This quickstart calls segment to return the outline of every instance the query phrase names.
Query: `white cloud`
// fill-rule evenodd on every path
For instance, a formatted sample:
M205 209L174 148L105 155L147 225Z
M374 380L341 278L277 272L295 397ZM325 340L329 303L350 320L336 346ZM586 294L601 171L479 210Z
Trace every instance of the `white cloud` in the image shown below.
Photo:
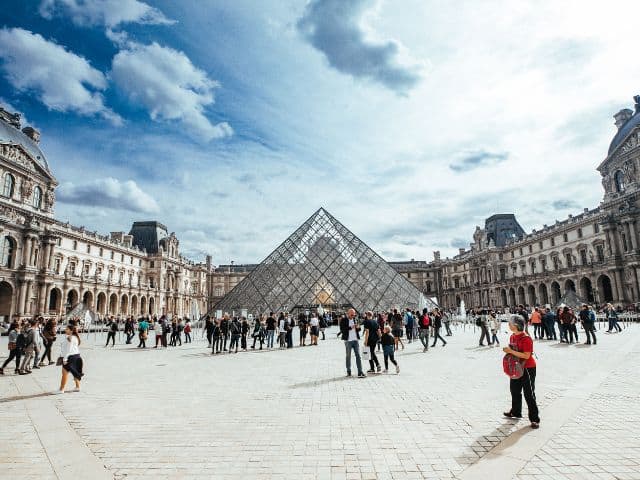
M105 106L103 96L100 92L107 88L106 78L101 72L92 67L86 59L71 52L59 45L27 30L16 28L8 29L4 28L0 30L0 57L2 61L0 66L10 84L20 92L32 92L50 109L64 112L71 111L88 116L99 115L115 124L121 123L121 117Z
M205 107L214 103L213 90L219 86L217 82L208 78L205 72L195 67L184 53L170 48L161 46L154 42L149 45L131 44L128 48L117 53L113 60L111 75L115 83L132 101L140 104L148 110L152 119L156 121L179 121L187 128L187 132L193 136L207 141L227 137L233 134L232 128L225 122L214 124L205 116Z
M146 213L156 213L159 209L158 205L154 199L137 185L135 181L131 180L122 182L115 178L107 177L107 178L94 180L83 184L75 184L71 182L63 183L57 190L58 198L60 202L93 207L102 207Z
M103 25L108 28L112 28L124 23L157 24L172 24L176 22L169 19L158 9L138 0L42 0L38 12L45 18L50 19L58 15L64 15L70 17L73 23L80 26L90 26Z

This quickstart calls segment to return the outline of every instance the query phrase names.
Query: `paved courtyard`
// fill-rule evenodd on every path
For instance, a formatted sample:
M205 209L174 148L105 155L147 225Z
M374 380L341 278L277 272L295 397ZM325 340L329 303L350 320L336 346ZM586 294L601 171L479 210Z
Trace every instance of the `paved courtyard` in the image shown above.
M618 335L599 334L597 347L559 345L554 342L535 343L538 356L537 392L542 418L541 430L531 431L526 421L514 422L500 416L509 404L508 382L501 369L502 352L497 348L478 348L474 329L457 329L446 347L437 347L424 354L418 341L398 353L401 374L373 375L365 379L345 378L343 344L335 338L335 326L319 346L211 357L200 337L193 344L166 350L141 350L125 345L104 349L101 335L84 338L82 348L87 373L82 392L51 396L59 380L59 368L50 366L29 376L0 376L0 438L3 454L0 460L0 479L32 478L45 479L194 479L411 479L434 478L481 479L640 479L640 434L638 429L640 392L640 326L631 326ZM6 337L2 337L0 352L6 353Z

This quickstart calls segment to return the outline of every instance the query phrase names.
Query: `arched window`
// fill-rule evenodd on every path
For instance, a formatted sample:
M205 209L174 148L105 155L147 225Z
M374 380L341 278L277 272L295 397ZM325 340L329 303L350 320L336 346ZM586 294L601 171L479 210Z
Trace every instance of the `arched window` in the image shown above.
M614 176L616 192L622 193L625 189L624 179L624 175L622 171L618 170L615 174Z
M15 242L11 237L5 236L2 240L0 247L0 258L1 266L8 268L12 268L13 264L13 258L15 250Z
M40 187L36 186L34 190L33 197L33 207L37 209L40 209L42 204L42 191Z
M5 176L4 181L3 192L3 196L10 198L12 198L14 193L15 182L15 178L9 173L8 172Z

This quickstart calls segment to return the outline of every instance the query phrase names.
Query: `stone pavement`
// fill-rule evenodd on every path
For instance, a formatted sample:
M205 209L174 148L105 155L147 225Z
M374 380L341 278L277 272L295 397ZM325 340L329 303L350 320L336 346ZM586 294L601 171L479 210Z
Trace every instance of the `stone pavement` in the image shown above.
M0 376L0 442L4 454L0 459L0 479L166 478L265 479L395 479L449 478L470 479L640 479L640 434L638 430L640 326L631 326L618 335L599 334L597 347L536 342L538 361L537 392L542 421L540 430L531 431L527 422L504 419L500 413L509 407L508 381L501 369L502 351L495 347L477 348L477 333L457 329L446 347L439 346L424 354L418 341L398 353L401 374L372 375L365 379L344 378L344 345L335 338L336 327L328 331L327 340L315 347L211 356L201 338L192 344L166 350L140 350L131 346L101 347L105 337L90 334L81 347L87 372L82 392L51 396L59 380L59 367L46 367L29 376ZM6 337L2 337L0 352L6 352Z

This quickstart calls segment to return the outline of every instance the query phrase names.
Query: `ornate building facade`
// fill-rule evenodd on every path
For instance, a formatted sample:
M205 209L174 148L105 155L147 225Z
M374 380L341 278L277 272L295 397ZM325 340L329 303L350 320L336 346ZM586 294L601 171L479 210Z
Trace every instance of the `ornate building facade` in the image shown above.
M614 115L617 131L611 143L606 157L597 168L601 174L604 194L600 205L528 233L522 228L513 214L496 214L486 219L484 228L477 226L469 249L461 249L454 258L440 259L440 252L434 252L434 259L389 263L428 297L435 298L444 308L457 308L463 299L468 307L505 307L520 304L535 305L556 304L568 291L573 291L584 301L600 304L611 302L618 305L627 305L640 302L640 235L638 231L640 220L640 95L635 99L635 110L625 109ZM226 266L211 273L211 296L214 303L231 290L254 266Z
M178 238L159 222L135 222L128 234L116 231L106 236L56 220L54 216L56 180L39 145L40 133L31 127L20 128L20 116L0 109L0 319L30 317L37 314L51 315L82 314L87 310L104 315L138 315L167 313L190 316L196 311L205 312L208 305L208 276L210 264L195 263L180 255Z

